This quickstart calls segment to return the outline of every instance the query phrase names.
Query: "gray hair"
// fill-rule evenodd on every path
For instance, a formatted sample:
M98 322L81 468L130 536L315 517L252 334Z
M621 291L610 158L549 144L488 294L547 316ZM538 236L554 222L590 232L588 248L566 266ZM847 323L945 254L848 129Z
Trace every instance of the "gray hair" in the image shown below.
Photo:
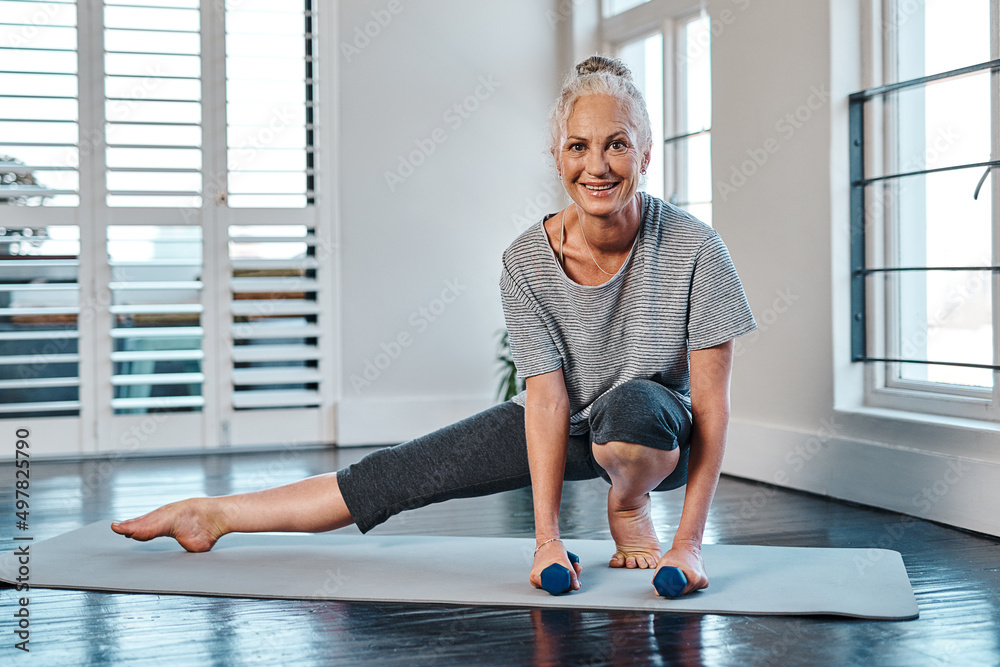
M640 155L644 156L652 150L652 129L644 97L633 81L631 72L621 59L593 55L577 65L574 73L569 75L564 82L561 92L550 114L550 151L555 157L562 139L563 129L576 102L582 97L593 94L601 94L613 97L620 103L636 133Z

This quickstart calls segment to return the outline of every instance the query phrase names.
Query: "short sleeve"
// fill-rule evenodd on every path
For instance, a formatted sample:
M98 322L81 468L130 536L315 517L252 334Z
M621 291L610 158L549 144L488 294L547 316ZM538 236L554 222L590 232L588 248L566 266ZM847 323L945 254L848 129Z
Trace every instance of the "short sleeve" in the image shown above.
M504 268L500 281L502 304L509 337L510 352L517 371L517 377L521 379L554 371L562 366L562 358L544 321L537 307L514 283L508 272Z
M690 350L699 350L721 344L757 328L740 281L725 244L717 233L713 233L701 246L695 263L689 298L687 339Z

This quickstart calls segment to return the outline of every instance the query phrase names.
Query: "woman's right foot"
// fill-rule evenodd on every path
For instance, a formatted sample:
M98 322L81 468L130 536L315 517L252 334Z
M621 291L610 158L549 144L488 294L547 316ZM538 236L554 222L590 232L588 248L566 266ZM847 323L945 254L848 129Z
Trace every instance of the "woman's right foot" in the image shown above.
M616 493L613 485L609 491L608 508L609 528L616 545L616 552L609 563L609 567L619 567L649 569L655 568L662 555L661 547L652 520L650 495L647 493L638 499L621 500Z
M218 505L213 498L195 498L168 504L137 518L112 523L111 527L114 532L139 541L146 541L162 536L170 536L177 540L180 545L189 552L204 552L210 550L221 536L228 532L221 521Z

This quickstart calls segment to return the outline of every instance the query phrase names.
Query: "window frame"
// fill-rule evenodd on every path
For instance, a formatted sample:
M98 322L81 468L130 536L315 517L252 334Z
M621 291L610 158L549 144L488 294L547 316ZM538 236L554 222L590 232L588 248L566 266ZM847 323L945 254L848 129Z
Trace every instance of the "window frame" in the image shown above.
M864 276L858 276L857 269L862 266L885 266L899 238L892 210L886 205L880 215L871 215L870 209L864 212L863 230L852 229L852 292L853 362L868 356L875 359L895 356L885 352L898 330L897 306L888 293L890 289L866 289ZM952 417L1000 422L1000 369L993 369L993 388L982 388L899 378L898 362L873 360L865 363L863 399L865 406ZM866 91L895 80L896 32L889 28L893 23L898 0L862 0L864 38L862 44L862 83ZM877 144L850 148L861 152L865 173L890 173L895 148L894 133L889 131L895 119L884 104L880 110L851 120L861 126L862 137L876 137ZM1000 168L994 166L989 181L992 198L992 232L991 266L1000 266ZM990 273L994 366L1000 362L1000 272L995 270ZM996 3L991 3L991 30L990 61L1000 59L1000 10ZM1000 104L995 104L991 112L992 160L1000 159ZM991 99L1000 99L1000 70L994 69L990 75ZM854 243L858 234L863 234L863 244Z

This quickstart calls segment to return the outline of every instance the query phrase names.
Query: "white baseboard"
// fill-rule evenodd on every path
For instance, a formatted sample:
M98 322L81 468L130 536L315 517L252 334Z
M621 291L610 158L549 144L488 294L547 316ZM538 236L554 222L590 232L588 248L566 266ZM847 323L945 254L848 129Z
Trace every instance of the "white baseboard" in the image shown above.
M394 444L412 439L458 421L490 407L495 404L495 400L487 396L472 397L466 396L433 396L416 398L383 398L345 399L337 406L337 445L343 447Z
M733 421L722 472L773 484L883 508L995 536L1000 536L1000 469L996 463L851 439L829 433L807 433L756 424Z

